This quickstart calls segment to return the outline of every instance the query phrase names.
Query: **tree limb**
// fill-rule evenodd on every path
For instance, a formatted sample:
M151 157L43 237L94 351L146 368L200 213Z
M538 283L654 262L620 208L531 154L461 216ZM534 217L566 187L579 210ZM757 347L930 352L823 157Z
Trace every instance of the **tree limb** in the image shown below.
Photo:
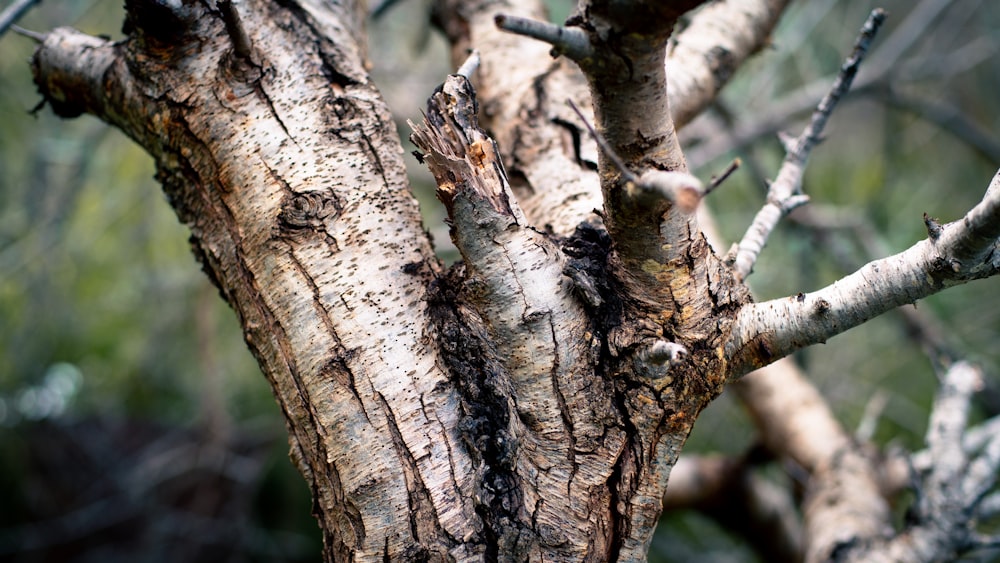
M818 105L809 124L799 137L784 141L786 155L777 177L768 190L767 203L757 214L738 246L734 261L734 268L739 278L744 279L749 275L757 258L780 219L794 209L809 200L801 191L801 183L811 149L819 142L826 123L841 97L846 94L873 39L886 16L884 11L876 8L868 17L856 42L852 53L844 63L831 89Z
M894 256L871 262L853 274L815 292L748 305L740 311L726 353L733 361L733 375L737 376L811 344L819 343L900 305L909 304L951 286L994 275L1000 271L1000 257L994 251L1000 232L1000 170L982 201L961 220L941 226L939 233Z
M714 2L706 5L691 16L690 22L672 40L666 63L669 84L668 97L675 125L680 130L707 107L748 58L770 44L771 35L781 15L789 4L790 0L753 0L741 2Z
M971 397L982 385L982 377L978 369L965 362L958 362L946 370L932 410L926 438L931 465L917 474L916 491L917 499L908 516L908 524L903 531L891 537L848 547L842 553L845 561L871 562L951 560L968 550L995 545L994 539L983 537L975 531L975 514L982 500L995 484L1000 466L1000 434L993 433L982 445L982 451L967 450L963 443Z
M511 520L527 528L534 522L573 522L558 529L559 545L545 545L547 538L542 537L542 549L556 549L557 554L602 553L608 549L602 532L612 525L607 521L590 522L590 509L611 477L611 459L626 440L622 431L599 423L615 409L605 383L594 374L586 316L574 293L573 285L562 275L566 257L548 237L529 227L511 191L495 144L478 125L476 100L469 81L460 75L451 75L429 101L424 124L412 126L414 143L426 153L423 157L438 182L438 195L448 210L453 241L464 257L465 283L470 290L459 298L478 311L495 346L504 348L497 358L504 370L494 376L505 395L489 415L507 422L501 433L510 441L510 479L519 493L498 499ZM496 522L494 530L513 529L512 523ZM519 536L509 531L510 542Z
M0 37L31 8L41 0L15 0L0 13Z
M776 455L791 459L808 473L803 510L805 526L806 561L825 561L839 545L872 537L881 537L889 532L889 507L881 495L877 476L871 463L839 424L823 397L791 360L786 358L748 376L731 388L746 405L764 443Z
M69 117L88 111L119 127L153 154L161 182L179 217L192 230L192 247L207 272L239 315L246 339L271 384L288 425L293 458L311 488L328 560L396 558L415 545L429 553L461 559L467 556L448 539L475 534L478 520L473 505L475 478L458 429L457 393L435 355L425 291L439 270L407 183L398 136L387 108L367 78L357 22L365 15L333 4L303 3L240 4L239 24L253 43L236 46L221 13L201 3L164 3L128 1L129 40L116 44L64 29L52 31L34 56L33 67L40 90L58 114Z

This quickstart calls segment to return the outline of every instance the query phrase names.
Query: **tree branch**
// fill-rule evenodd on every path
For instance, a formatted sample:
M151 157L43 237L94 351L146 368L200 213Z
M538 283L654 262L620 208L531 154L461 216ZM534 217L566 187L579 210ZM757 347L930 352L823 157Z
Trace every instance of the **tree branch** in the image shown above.
M791 459L808 473L805 498L802 502L805 525L806 561L824 561L841 545L883 535L889 531L890 508L881 495L878 480L873 465L839 424L825 400L791 359L785 358L749 376L731 387L746 406L758 429L761 439L775 455Z
M1000 231L1000 172L998 172L983 200L961 220L942 226L940 235L920 242L902 253L869 263L857 272L815 292L748 305L738 315L726 352L732 360L733 375L738 376L809 345L824 342L829 338L900 305L909 304L951 286L994 275L1000 271L1000 258L994 250Z
M740 278L745 279L750 273L757 258L780 219L795 208L807 202L808 198L801 193L801 184L810 151L819 142L826 123L841 97L848 91L869 46L886 16L884 11L876 8L868 17L856 42L852 53L844 63L831 89L817 107L808 126L798 138L784 141L786 155L777 177L768 190L767 203L757 214L738 246L734 262L734 269Z
M484 455L483 472L494 472L490 480L509 482L510 492L483 491L479 494L495 515L486 519L493 533L502 534L501 542L527 542L523 529L541 531L541 548L568 557L610 553L614 526L608 513L595 520L587 507L596 502L611 479L615 461L626 438L623 430L603 422L615 411L614 392L592 365L590 322L564 273L565 255L547 236L528 226L511 190L495 144L478 125L475 95L467 78L452 74L428 102L425 123L414 125L412 138L438 182L438 196L448 209L452 238L465 260L461 272L465 290L455 297L461 306L474 308L483 322L499 370L493 370L482 384L469 383L462 399L474 421L476 404L487 402L483 386L497 391L483 414L498 422L499 431L488 439L506 442L501 449L507 453L490 460ZM559 530L548 531L535 522L570 522Z
M497 27L503 30L535 39L551 44L553 48L552 55L565 55L575 61L586 59L594 54L592 46L585 32L578 28L564 27L533 19L497 14L494 19Z
M668 96L675 127L682 128L708 107L745 61L770 43L772 33L790 0L751 0L737 3L729 2L713 2L694 13L689 24L675 37L669 49L666 65L669 85Z
M452 0L438 0L435 9L436 20L452 41L452 62L458 66L470 44L482 50L484 61L478 93L484 109L484 125L494 133L512 179L513 187L530 222L535 225L549 227L560 236L569 236L583 220L599 220L591 213L602 206L597 173L598 149L579 126L564 100L573 99L592 123L593 119L586 83L577 66L562 57L552 62L545 54L545 45L500 31L494 26L495 7L487 3L465 3ZM739 3L714 3L695 13L688 28L692 33L680 34L680 44L670 49L667 73L678 73L677 85L667 90L672 108L676 99L682 106L681 124L706 107L737 69L768 37L788 2L783 0L750 0ZM515 0L505 3L504 14L534 20L544 20L543 4L535 0ZM698 30L714 29L711 35L702 35ZM508 60L518 60L520 64L510 67Z
M0 13L0 37L27 12L31 8L41 0L15 0Z
M423 230L417 204L408 187L395 125L379 94L368 80L354 22L365 16L334 4L273 3L239 11L240 26L262 60L230 65L236 49L220 13L207 4L128 1L129 38L118 45L63 29L51 32L32 62L39 89L59 115L70 116L86 111L118 126L152 154L169 201L192 232L192 249L239 316L247 342L268 379L288 424L292 456L311 489L329 561L359 557L395 559L414 546L444 558L453 544L450 538L474 536L479 521L472 501L476 478L460 434L455 387L436 356L426 292L440 267Z
M481 52L482 60L477 87L484 125L493 133L503 157L515 193L530 223L551 230L560 236L570 236L581 222L589 218L598 220L593 212L601 207L599 184L596 173L597 147L574 123L574 114L564 101L571 98L588 115L592 115L585 81L577 66L563 56L552 61L546 44L503 31L495 25L496 6L489 3L471 3L454 0L437 0L434 11L435 21L446 33L452 45L452 62L458 66L469 46L474 46ZM545 8L539 0L514 0L504 4L505 16L539 21L545 19Z
M965 362L958 362L946 370L932 410L926 438L931 465L919 473L916 492L917 499L909 514L909 524L904 531L890 538L850 547L843 552L845 561L872 562L907 561L934 561L951 560L963 552L980 547L991 539L979 537L975 530L975 514L986 494L995 485L1000 467L1000 434L993 433L985 442L980 453L964 448L963 440L972 394L982 386L982 377L978 369Z

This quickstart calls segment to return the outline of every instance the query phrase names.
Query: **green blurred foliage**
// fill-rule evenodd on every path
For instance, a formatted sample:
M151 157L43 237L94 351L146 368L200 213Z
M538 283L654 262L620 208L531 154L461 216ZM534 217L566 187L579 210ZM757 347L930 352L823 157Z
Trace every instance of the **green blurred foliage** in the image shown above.
M0 336L0 489L6 492L0 516L0 557L8 556L25 528L104 497L83 487L61 496L47 491L75 479L55 469L68 464L97 470L110 464L123 474L155 457L136 443L211 446L221 437L232 459L253 461L238 495L248 496L246 533L235 543L249 560L318 560L318 531L310 516L309 493L287 459L282 420L265 382L244 344L234 316L206 280L188 249L186 229L178 223L154 180L152 160L119 133L86 116L63 122L44 109L28 113L38 102L27 63L32 41L9 33L0 38ZM922 213L950 222L977 202L999 164L922 116L888 107L874 95L852 97L833 115L825 142L814 151L804 186L816 205L834 205L868 223L890 251L900 251L925 236ZM935 383L930 363L891 313L798 355L848 428L856 426L869 399L881 390L889 397L875 436L878 442L920 447ZM926 100L951 104L996 140L1000 124L999 14L986 1L955 2L925 29L893 72L892 84ZM773 99L835 73L873 2L852 0L841 2L796 2L766 50L742 69L720 100L738 123L773 109ZM371 25L373 72L395 114L404 140L425 99L449 68L444 41L426 25L427 0L410 0ZM833 233L825 246L812 231L788 221L773 236L751 279L760 300L820 288L845 274L843 261L860 264L869 259L850 232ZM918 305L940 325L950 344L984 366L994 382L998 371L996 279L951 289ZM765 136L744 150L692 165L706 179L739 153L746 165L709 199L723 236L739 238L764 198L764 179L775 174L783 154L773 136ZM654 540L651 561L749 561L754 554L700 515L673 514ZM19 23L36 31L69 24L88 32L120 37L121 0L44 2ZM754 431L736 402L723 395L699 420L688 450L740 454L754 443ZM426 170L407 157L427 226L447 257L447 231ZM873 56L913 10L914 3L896 0L882 3L892 15L874 48ZM68 560L113 560L105 543L68 555ZM568 1L551 1L556 21L570 13ZM46 440L59 444L61 455L35 451ZM174 516L180 494L156 505ZM794 115L785 128L797 135L804 116ZM178 552L163 551L161 559L178 558Z

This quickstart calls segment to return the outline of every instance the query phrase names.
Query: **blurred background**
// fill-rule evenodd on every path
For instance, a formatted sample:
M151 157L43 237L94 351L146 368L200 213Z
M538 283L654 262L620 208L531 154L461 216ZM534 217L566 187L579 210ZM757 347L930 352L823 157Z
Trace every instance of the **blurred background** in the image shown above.
M9 31L0 43L0 561L318 561L322 545L305 485L288 460L284 424L264 379L244 344L234 316L202 274L187 246L187 236L153 179L153 161L121 134L89 116L63 122L38 105L28 65L33 43ZM715 105L682 133L696 174L707 179L739 155L744 164L708 201L724 237L738 239L758 208L783 156L775 132L799 133L811 109L827 89L870 9L883 5L891 14L850 96L834 114L824 143L814 150L804 185L814 204L779 228L756 266L751 282L761 300L820 288L871 258L902 250L926 236L923 213L951 222L978 202L1000 163L1000 12L989 1L886 1L794 2L766 50L743 68ZM878 444L920 448L936 380L930 361L901 315L893 312L798 356L848 429L865 421ZM408 0L392 6L370 24L374 72L405 136L424 99L450 70L442 40L427 24L427 1ZM915 309L943 344L983 367L994 385L1000 364L1000 279L964 285L922 302ZM743 543L697 512L668 513L653 543L651 561L756 561ZM119 39L123 15L120 0L46 1L33 8L19 24L37 32L65 25ZM737 403L723 396L700 418L687 450L741 456L754 446L754 431ZM448 240L429 174L407 156L428 226L438 242ZM553 20L565 19L570 3L551 1ZM772 467L764 472L779 484L790 479L784 468ZM996 402L985 397L976 416L996 415ZM967 560L991 560L992 554L977 554Z

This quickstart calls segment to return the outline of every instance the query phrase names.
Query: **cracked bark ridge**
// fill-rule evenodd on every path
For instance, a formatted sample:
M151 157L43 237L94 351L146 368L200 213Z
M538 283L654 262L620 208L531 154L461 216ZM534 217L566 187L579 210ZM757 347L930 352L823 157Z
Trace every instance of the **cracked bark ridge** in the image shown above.
M450 363L455 379L460 379L470 447L479 452L477 470L486 476L485 483L504 483L503 494L485 484L478 510L488 524L489 552L513 549L531 559L552 557L612 560L643 558L660 511L662 493L671 467L698 413L721 389L726 376L717 352L726 324L715 319L681 344L651 338L648 344L673 351L669 354L645 354L644 339L667 331L644 317L625 322L621 316L639 310L621 299L619 279L605 275L609 265L607 237L594 226L581 230L565 246L569 261L548 236L526 225L492 141L478 128L472 90L464 76L452 75L430 99L425 123L414 126L413 140L437 180L439 195L448 208L452 238L465 260L443 283L450 284L454 302L465 314L464 326L445 314L438 333L445 336L445 349L452 338L477 338L469 347L475 366L455 355ZM720 309L734 311L740 296L723 279L705 272L700 283ZM646 362L645 357L669 357L670 361Z
M610 383L594 370L599 350L593 350L589 321L569 279L562 275L566 259L552 239L527 225L510 189L493 142L477 125L474 93L464 76L452 75L430 99L425 123L414 127L413 138L438 182L438 193L448 209L452 236L465 261L448 277L455 289L450 301L460 303L466 320L441 323L440 334L465 341L481 335L471 346L477 367L455 355L449 363L462 391L468 441L479 456L478 470L485 475L479 510L487 524L488 553L519 554L530 559L607 557L615 540L608 487L614 460L626 438L611 403Z
M422 229L416 202L409 193L394 124L378 93L368 81L355 25L364 15L336 5L241 2L238 23L251 41L250 57L241 56L220 13L202 4L129 0L125 41L113 43L66 29L53 30L35 53L33 67L40 92L58 114L69 117L86 111L119 127L151 153L172 207L191 230L193 251L239 317L248 343L267 377L288 424L292 457L312 489L315 514L324 532L325 558L331 561L418 558L464 560L482 555L472 538L481 524L475 512L472 463L462 443L457 412L459 397L436 360L425 293L439 266Z

